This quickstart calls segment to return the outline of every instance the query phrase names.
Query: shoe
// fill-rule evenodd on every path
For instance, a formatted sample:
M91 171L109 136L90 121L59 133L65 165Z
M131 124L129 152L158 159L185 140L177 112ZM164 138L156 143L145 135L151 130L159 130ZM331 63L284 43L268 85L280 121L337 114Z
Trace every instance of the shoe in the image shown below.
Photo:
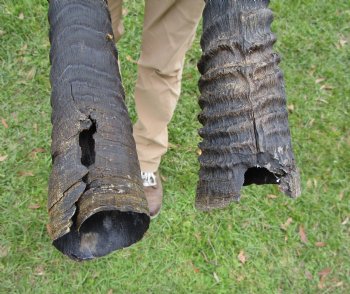
M141 176L143 183L145 195L148 203L150 214L151 219L157 217L160 212L162 205L163 192L162 185L159 174L159 172L141 172Z

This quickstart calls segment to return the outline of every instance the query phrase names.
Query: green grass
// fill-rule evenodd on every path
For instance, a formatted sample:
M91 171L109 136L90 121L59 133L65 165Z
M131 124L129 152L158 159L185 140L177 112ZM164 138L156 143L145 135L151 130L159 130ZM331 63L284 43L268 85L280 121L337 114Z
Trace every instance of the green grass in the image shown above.
M132 247L92 262L74 263L54 249L46 232L47 214L46 208L47 182L51 167L50 148L50 95L48 50L47 0L0 0L0 117L0 156L8 156L0 162L0 293L212 293L350 293L350 219L350 166L350 5L348 0L289 0L272 1L271 7L275 14L273 29L279 38L275 49L283 56L282 68L285 74L288 105L295 107L289 118L296 158L302 174L303 196L294 201L283 196L272 186L244 188L241 202L231 204L227 209L202 214L194 209L194 201L198 167L196 150L199 139L196 130L200 127L196 117L199 112L197 82L199 76L195 66L201 54L199 43L200 28L193 48L188 52L185 69L182 95L173 120L169 127L171 148L163 159L161 170L166 179L164 208L160 216L152 222L149 230L143 240ZM143 9L142 1L130 0L124 2L129 14L125 18L126 33L119 45L124 80L131 117L135 120L133 93L137 67L127 57L137 60L139 54ZM300 241L299 229L302 224L309 240L306 244ZM330 268L330 273L320 282L319 271ZM237 257L242 249L247 259L243 265ZM292 217L292 223L284 230L279 227ZM314 242L325 242L325 247L317 247ZM44 148L44 152L32 152L36 148ZM268 198L269 193L277 195L275 199ZM24 19L18 17L23 12ZM41 205L35 209L34 204Z

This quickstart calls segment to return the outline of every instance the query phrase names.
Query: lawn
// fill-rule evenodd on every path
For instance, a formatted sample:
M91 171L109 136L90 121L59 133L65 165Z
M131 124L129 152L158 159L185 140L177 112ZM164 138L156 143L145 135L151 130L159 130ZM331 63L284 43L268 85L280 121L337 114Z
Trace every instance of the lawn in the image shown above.
M76 263L63 256L52 246L46 231L48 219L46 208L47 182L51 167L50 144L51 125L50 120L49 48L47 14L48 2L44 0L0 0L0 238L0 293L238 293L350 293L350 43L350 4L348 0L272 0L271 7L275 14L273 30L279 38L275 48L283 57L281 65L285 75L290 123L295 154L302 178L302 196L294 201L280 194L275 186L252 186L244 188L241 202L231 204L228 208L207 213L197 211L194 207L195 188L198 177L197 146L199 141L197 116L199 112L197 83L199 76L196 65L201 53L199 45L200 27L195 42L186 59L182 94L174 117L169 127L171 148L163 159L161 169L164 179L165 197L163 211L152 223L143 240L131 247L94 261ZM135 121L133 94L137 68L134 61L138 59L143 15L143 1L126 0L124 13L126 32L119 45L122 73L131 118Z

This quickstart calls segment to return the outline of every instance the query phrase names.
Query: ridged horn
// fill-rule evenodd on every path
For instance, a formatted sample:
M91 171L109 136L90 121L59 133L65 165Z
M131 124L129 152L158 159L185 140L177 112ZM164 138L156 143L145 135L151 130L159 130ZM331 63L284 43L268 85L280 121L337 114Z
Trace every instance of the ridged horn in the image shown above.
M278 66L281 57L272 50L276 39L269 29L274 17L268 6L269 1L259 0L207 0L203 14L203 34L201 40L202 56L198 66L201 76L199 83L200 94L199 102L201 109L199 120L203 125L199 132L203 139L199 146L202 152L199 158L200 170L196 201L197 208L204 210L225 207L233 200L239 200L242 186L252 184L278 184L281 190L292 198L300 195L300 180L292 150L288 120L283 75Z
M49 217L48 232L56 248L74 260L84 260L106 255L115 250L129 246L141 239L148 228L150 220L147 202L143 192L139 164L132 132L132 127L124 101L124 92L118 66L118 54L114 44L111 22L106 1L100 0L51 0L49 7L50 38L51 46L50 56L51 68L50 78L52 89L51 101L52 109L52 172L49 180L48 207Z

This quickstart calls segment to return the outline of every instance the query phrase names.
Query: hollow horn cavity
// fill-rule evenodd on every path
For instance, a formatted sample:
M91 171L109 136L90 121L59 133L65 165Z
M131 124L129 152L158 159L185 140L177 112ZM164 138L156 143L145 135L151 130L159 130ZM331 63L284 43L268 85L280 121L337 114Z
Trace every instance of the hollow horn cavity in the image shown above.
M101 0L51 0L49 8L50 37L51 47L50 55L51 69L50 79L52 88L51 102L52 108L52 171L49 181L49 194L48 205L49 217L48 232L56 248L74 260L84 260L103 256L113 251L130 245L140 240L148 228L150 220L147 202L144 195L134 140L132 136L132 127L124 101L124 93L118 66L118 54L114 44L111 22L106 2Z

